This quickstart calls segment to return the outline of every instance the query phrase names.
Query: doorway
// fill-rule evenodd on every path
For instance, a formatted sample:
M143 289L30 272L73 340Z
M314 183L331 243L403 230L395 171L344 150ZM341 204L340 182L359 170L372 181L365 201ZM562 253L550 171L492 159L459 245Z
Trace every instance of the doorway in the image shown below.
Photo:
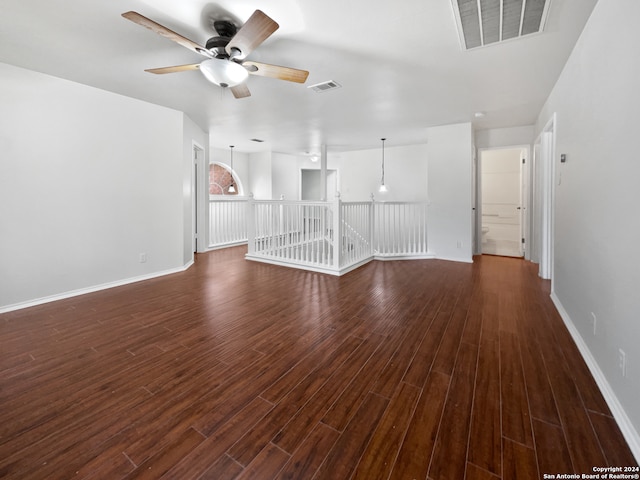
M337 170L330 169L326 171L326 191L323 196L321 184L321 169L301 169L300 192L300 199L304 201L331 201L334 199L337 189Z
M203 147L195 142L192 142L193 161L191 207L191 227L192 249L193 253L203 252L206 248L205 227L205 221L208 202L204 201L207 189L204 185L206 181L206 173L204 172L205 164L205 151Z
M515 257L523 257L525 244L524 218L524 185L523 178L527 149L522 147L480 150L480 217L481 253L495 255Z

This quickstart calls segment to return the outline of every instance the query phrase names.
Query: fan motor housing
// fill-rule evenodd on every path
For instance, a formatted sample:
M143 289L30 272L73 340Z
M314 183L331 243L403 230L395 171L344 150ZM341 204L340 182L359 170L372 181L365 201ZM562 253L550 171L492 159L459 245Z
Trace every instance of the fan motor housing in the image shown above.
M209 39L206 43L206 49L212 53L216 58L227 58L228 56L225 49L230 40L230 37L217 36Z

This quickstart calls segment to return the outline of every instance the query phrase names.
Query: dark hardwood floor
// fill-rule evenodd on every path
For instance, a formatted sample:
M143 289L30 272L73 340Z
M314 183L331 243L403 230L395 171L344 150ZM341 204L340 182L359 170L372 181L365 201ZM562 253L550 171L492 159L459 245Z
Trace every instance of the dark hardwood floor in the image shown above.
M0 477L10 479L107 479L152 478L189 479L541 479L545 473L592 473L592 467L637 465L578 351L549 298L549 283L537 278L535 266L519 259L479 256L473 265L433 260L373 262L340 278L246 261L243 246L198 255L194 266L182 273L0 315Z

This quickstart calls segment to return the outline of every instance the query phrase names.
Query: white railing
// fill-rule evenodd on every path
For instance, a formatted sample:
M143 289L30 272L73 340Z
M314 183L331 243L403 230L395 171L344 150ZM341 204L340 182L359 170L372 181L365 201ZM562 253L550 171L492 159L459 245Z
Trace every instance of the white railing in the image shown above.
M346 267L350 265L356 264L371 257L372 253L372 208L374 204L370 202L346 203L340 202L341 250L340 267Z
M407 258L428 258L432 256L428 250L427 233L427 204L422 202L342 202L338 197L332 202L318 202L271 200L256 200L251 197L234 197L211 199L209 205L209 248L215 248L248 243L247 258L335 274L342 274L372 259Z
M335 262L333 241L334 215L331 204L324 202L301 202L262 200L249 200L248 256L320 268L333 268Z
M373 247L376 257L419 256L428 254L427 235L427 204L422 202L374 202L373 227Z
M341 202L339 198L332 202L320 202L257 200L250 198L247 211L248 259L280 264L340 275L372 259L405 258L428 258L433 256L428 252L427 237L427 203L409 202Z
M248 197L232 196L227 197L217 197L209 200L209 248L215 248L239 244L247 242L247 219Z

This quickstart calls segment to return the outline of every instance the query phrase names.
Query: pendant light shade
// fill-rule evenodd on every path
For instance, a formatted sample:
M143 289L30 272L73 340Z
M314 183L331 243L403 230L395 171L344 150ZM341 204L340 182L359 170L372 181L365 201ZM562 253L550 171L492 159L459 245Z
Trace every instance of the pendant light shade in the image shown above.
M385 174L384 169L384 147L386 138L381 138L382 144L382 168L381 181L379 189L379 192L383 193L388 191L387 186L386 188L384 174Z
M222 87L233 87L239 85L247 79L248 73L246 69L241 65L229 60L217 58L211 58L200 63L199 69L210 82Z
M233 169L233 150L234 146L232 144L230 147L230 155L231 179L231 183L228 189L228 193L236 193L236 189L234 184Z

